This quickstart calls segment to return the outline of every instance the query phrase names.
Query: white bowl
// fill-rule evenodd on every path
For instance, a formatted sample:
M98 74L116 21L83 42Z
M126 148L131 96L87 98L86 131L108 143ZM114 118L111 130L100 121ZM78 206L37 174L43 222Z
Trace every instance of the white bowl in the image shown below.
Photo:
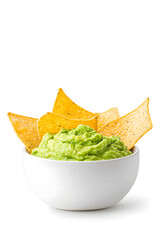
M68 161L52 160L36 157L28 153L26 149L23 150L23 167L26 178L31 188L39 198L52 207L67 210L87 210L100 209L112 206L116 204L125 197L133 185L137 176L139 165L139 151L137 147L133 147L133 154L125 157L109 160L85 161Z

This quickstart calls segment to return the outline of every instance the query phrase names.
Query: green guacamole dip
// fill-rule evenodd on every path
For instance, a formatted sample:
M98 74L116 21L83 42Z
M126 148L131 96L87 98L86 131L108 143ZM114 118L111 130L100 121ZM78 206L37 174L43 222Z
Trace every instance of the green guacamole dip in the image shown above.
M39 146L33 150L31 154L35 156L45 158L59 160L75 160L82 161L86 160L88 161L95 160L110 159L123 157L132 154L120 139L119 137L113 136L109 137L105 137L101 134L98 134L95 130L90 127L83 125L78 125L78 128L69 129L71 130L62 128L60 132L56 134L48 133L44 135L42 140Z
M119 137L113 136L109 137L105 137L101 134L98 134L95 130L88 126L82 125L78 125L76 129L72 129L70 130L62 128L59 133L55 134L48 133L44 135L39 147L34 149L31 154L35 156L45 158L59 160L76 160L81 161L88 160L86 161L97 160L102 160L118 158L126 156L132 154L120 139Z

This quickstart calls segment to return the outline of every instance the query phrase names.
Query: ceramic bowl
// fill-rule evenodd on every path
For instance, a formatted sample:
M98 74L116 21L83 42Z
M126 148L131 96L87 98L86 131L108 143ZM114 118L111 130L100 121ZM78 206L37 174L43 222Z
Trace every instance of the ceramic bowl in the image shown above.
M100 209L110 207L116 204L125 197L133 185L137 176L139 165L139 151L138 147L132 148L133 154L125 157L108 160L86 161L68 161L52 160L36 157L28 153L26 149L23 150L23 165L24 173L29 184L34 193L43 201L52 207L67 210L89 210Z

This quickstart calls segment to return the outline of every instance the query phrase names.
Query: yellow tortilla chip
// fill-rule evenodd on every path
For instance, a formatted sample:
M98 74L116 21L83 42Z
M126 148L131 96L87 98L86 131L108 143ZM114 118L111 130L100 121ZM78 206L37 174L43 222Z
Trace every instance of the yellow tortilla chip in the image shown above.
M95 114L84 109L79 106L72 101L64 92L61 88L60 88L57 95L52 112L61 115L66 116L73 119L86 119L90 118L95 117Z
M15 131L17 135L24 144L28 150L30 152L39 145L40 141L39 134L38 136L37 123L38 119L34 118L27 117L19 115L12 113L11 114L9 111L8 116Z
M112 135L119 136L128 148L129 149L131 149L140 138L147 132L152 128L152 123L149 112L149 98L147 98L144 103L143 103L136 109L124 116L102 127L99 132L105 136L110 136Z
M39 136L42 138L47 132L54 133L58 133L61 129L62 128L70 129L75 128L80 124L83 124L91 127L96 130L97 122L97 117L95 117L88 119L73 119L63 116L59 115L55 113L48 113L44 115L38 120L38 128Z
M104 112L100 113L95 113L97 116L97 131L99 131L101 127L102 127L107 124L119 118L120 116L117 108L112 108Z

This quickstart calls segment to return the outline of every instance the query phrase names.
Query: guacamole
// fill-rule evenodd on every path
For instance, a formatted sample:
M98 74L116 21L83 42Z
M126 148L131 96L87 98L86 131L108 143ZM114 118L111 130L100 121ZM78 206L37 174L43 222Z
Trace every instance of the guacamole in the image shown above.
M120 139L120 138L115 136L107 137L103 136L102 134L98 134L95 130L88 126L83 125L79 125L74 129L66 129L62 128L59 133L55 134L48 133L44 135L41 142L39 146L33 150L31 154L35 156L45 158L59 160L76 160L81 161L88 160L86 161L97 160L102 160L118 158L126 156L132 154L125 145Z
M119 137L113 136L109 137L105 137L101 134L97 133L95 130L88 126L82 125L78 125L77 128L70 129L66 129L62 128L59 133L56 134L48 133L44 135L41 142L38 147L33 150L31 154L35 156L45 158L59 160L75 160L82 161L86 160L88 161L95 160L110 159L123 157L132 154L125 145L120 139Z

